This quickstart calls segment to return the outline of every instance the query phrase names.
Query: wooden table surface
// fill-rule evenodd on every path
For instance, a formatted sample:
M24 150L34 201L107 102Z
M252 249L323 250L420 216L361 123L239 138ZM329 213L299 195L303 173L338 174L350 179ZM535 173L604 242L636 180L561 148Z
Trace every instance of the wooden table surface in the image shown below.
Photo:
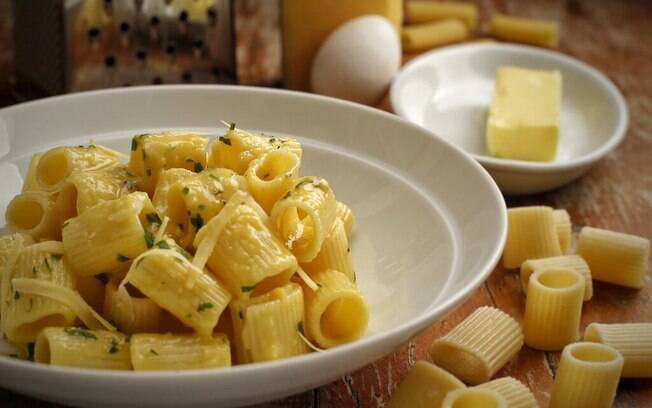
M567 209L572 217L575 234L583 224L652 237L652 79L652 3L645 0L541 0L533 1L503 0L478 0L483 22L494 12L559 20L562 27L560 51L593 65L607 75L622 91L630 107L630 124L625 141L616 150L595 166L583 177L570 185L549 193L523 197L506 197L508 206L540 204ZM488 305L499 307L520 321L524 310L524 298L521 292L518 274L498 266L487 282L461 306L440 322L434 325L392 354L321 388L258 406L263 407L381 407L416 360L429 359L427 350L433 340L447 332L479 306ZM581 331L592 321L614 322L652 321L652 284L648 270L647 285L638 291L595 282L593 299L584 304ZM521 352L500 371L496 376L514 376L531 388L542 407L547 405L559 356L558 352L540 352L524 346ZM652 407L652 379L627 379L620 382L614 407ZM16 407L51 407L55 406L0 389L0 405ZM379 107L392 111L386 97Z

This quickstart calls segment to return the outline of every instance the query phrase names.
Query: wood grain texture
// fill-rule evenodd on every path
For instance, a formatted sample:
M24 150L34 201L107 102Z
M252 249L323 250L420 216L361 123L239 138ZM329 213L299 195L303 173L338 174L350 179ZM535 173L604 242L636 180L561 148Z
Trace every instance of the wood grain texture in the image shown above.
M652 2L645 0L531 0L477 0L483 23L476 36L480 38L488 17L494 12L558 20L562 26L560 51L593 65L613 80L626 97L630 111L630 125L625 140L618 149L592 168L584 177L569 185L552 192L524 197L506 197L508 206L543 204L567 209L572 217L575 235L580 226L588 225L627 232L652 238L652 192L652 48L649 44L652 34ZM517 273L498 266L484 285L451 314L391 354L326 386L284 399L263 404L255 407L382 407L414 362L420 359L428 359L428 349L434 339L446 333L479 306L492 305L499 307L520 321L523 317L524 301ZM595 282L593 299L584 306L581 330L592 321L609 322L652 321L652 280L648 271L645 288L637 291ZM512 375L530 386L542 407L547 405L560 352L546 353L525 348L496 375ZM627 379L620 382L615 407L652 407L652 379ZM17 395L0 388L0 405L22 407L53 407L57 406ZM378 107L391 111L387 97Z

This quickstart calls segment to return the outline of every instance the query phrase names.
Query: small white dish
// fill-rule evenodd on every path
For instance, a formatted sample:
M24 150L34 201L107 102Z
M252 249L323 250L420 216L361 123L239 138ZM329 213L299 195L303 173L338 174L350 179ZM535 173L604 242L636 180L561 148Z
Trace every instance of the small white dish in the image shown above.
M451 311L477 288L488 276L501 255L506 234L506 209L500 190L482 167L459 149L395 115L353 103L308 94L259 88L207 86L167 86L118 89L51 98L0 110L0 205L5 205L20 188L31 154L62 144L75 145L92 140L128 154L131 135L165 129L185 129L217 135L225 130L220 120L234 121L241 128L263 130L267 133L299 136L304 148L302 174L318 174L329 180L338 199L352 206L357 224L351 246L358 283L370 306L370 325L364 339L324 352L279 361L216 369L169 372L123 372L53 367L0 356L0 386L39 398L76 406L111 407L151 407L238 406L281 397L328 383L385 355Z
M591 165L615 148L625 135L628 122L628 112L625 100L614 84L605 76L585 63L556 52L528 46L496 43L474 43L447 47L431 51L416 58L407 64L393 81L390 93L392 108L398 115L429 130L451 142L470 154L488 170L505 194L526 194L547 191L561 186L584 174ZM496 158L488 155L485 146L485 127L488 110L493 95L496 68L502 65L513 65L528 68L559 70L562 75L562 101L560 135L556 160L550 162L533 162Z

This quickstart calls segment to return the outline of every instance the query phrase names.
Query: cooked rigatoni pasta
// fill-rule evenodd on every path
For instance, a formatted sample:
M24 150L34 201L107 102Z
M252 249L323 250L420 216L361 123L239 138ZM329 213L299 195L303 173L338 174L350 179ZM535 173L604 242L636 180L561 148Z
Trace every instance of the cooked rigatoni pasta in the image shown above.
M585 280L578 272L567 268L550 268L539 270L530 276L528 287L528 295L526 301L523 328L526 343L529 347L541 350L560 350L566 345L578 339L578 333L583 301Z
M484 388L473 387L469 388L459 389L448 393L442 402L441 408L508 408L507 402L503 396L495 390Z
M477 6L473 4L453 2L443 2L421 1L418 0L405 3L405 18L407 23L411 24L428 22L452 18L457 19L465 23L468 28L472 29L476 27L478 19L478 10Z
M249 191L254 198L268 214L274 205L281 197L286 192L295 184L299 173L300 161L297 155L285 149L273 150L250 162L245 174Z
M95 171L109 168L118 165L118 158L116 153L101 146L91 144L87 146L67 147L58 147L45 152L41 157L36 168L36 179L41 190L48 191L59 191L67 177L76 171Z
M465 388L467 386L463 383L452 374L441 368L425 361L417 361L413 367L391 396L391 398L385 406L388 408L418 408L439 407L448 392Z
M569 213L564 209L554 209L553 212L554 223L557 234L559 241L562 254L567 254L569 250L570 246L571 239L572 225Z
M37 167L41 157L42 157L43 153L34 153L30 161L27 172L24 179L23 186L21 192L32 191L36 191L40 190L40 185L39 185L36 177L37 171Z
M490 24L490 35L501 40L511 41L530 44L550 48L556 48L559 40L558 35L558 24L553 21L536 20L496 14L492 16Z
M530 207L520 207L508 209L508 227L507 238L503 255L503 267L508 268L518 268L525 260L557 256L562 255L555 226L552 207L532 206Z
M228 338L222 334L215 334L209 337L192 335L157 334L136 334L131 337L130 342L131 359L134 370L139 371L179 370L207 368L229 367L231 363L231 352Z
M301 265L308 273L312 274L329 269L336 270L343 273L353 282L356 280L349 244L343 222L339 218L334 221L329 234L322 244L321 249L317 257L310 262Z
M580 232L577 244L577 254L583 257L589 265L593 279L633 288L639 289L643 287L648 268L648 262L650 251L650 240L639 236L585 226Z
M140 190L144 191L151 195L157 183L161 170L173 168L184 168L191 171L200 172L206 167L206 155L205 150L207 143L206 139L194 133L182 133L165 132L158 134L143 134L132 137L131 151L128 168L130 172L140 177L138 185Z
M114 323L121 332L129 334L148 332L158 332L161 315L161 309L151 298L133 296L129 293L128 288L119 291L116 282L108 282L105 287L105 293L103 307L103 316Z
M564 348L556 374L549 404L550 408L566 407L589 408L606 408L611 407L614 400L623 364L623 359L619 352L609 346L597 343L581 342L570 344Z
M312 277L319 287L315 292L309 288L304 288L305 310L307 323L305 327L307 337L315 342L322 348L329 348L353 341L361 337L367 328L369 316L369 308L364 298L356 286L347 276L340 272L332 270L326 270L316 273Z
M301 337L304 332L304 309L303 292L299 285L291 283L280 288L274 289L266 294L248 299L237 299L232 302L230 308L231 318L233 323L234 337L237 359L239 364L277 360L306 353L310 350Z
M153 245L153 235L149 229L144 228L143 219L154 211L150 201L146 194L141 192L136 192L111 201L100 202L82 214L67 221L62 228L63 244L70 263L77 274L87 276L128 269L129 262Z
M273 150L287 150L295 154L300 160L302 156L302 149L300 144L295 140L291 138L272 136L257 135L244 130L235 128L233 123L224 136L220 136L212 141L209 147L208 158L208 167L213 168L225 168L230 169L241 175L245 173L251 161Z
M336 213L336 199L327 181L318 177L303 177L289 190L283 196L274 206L270 215L272 225L276 230L281 239L296 257L299 262L310 262L316 257L335 219Z
M496 391L505 398L508 408L538 408L538 404L534 396L528 387L513 377L504 377L478 385L476 388L489 389Z
M5 310L9 305L13 296L11 282L14 266L22 249L27 246L31 245L35 242L29 234L17 233L0 237L0 319L0 330L4 332L4 321L6 314Z
M20 194L14 197L7 207L5 217L8 228L13 232L22 232L30 235L36 240L56 240L61 239L60 218L53 195L45 192L37 191L29 191Z
M584 340L590 342L596 342L608 345L618 351L622 356L624 360L622 373L621 377L652 377L652 323L648 322L644 323L624 323L606 324L593 322L585 329Z
M402 27L401 38L402 46L404 51L413 52L421 51L441 45L447 44L464 40L468 34L468 28L463 22L457 19L450 18L445 20Z
M584 259L577 255L565 255L563 256L537 259L524 261L520 269L520 276L522 288L526 295L530 276L538 270L550 268L566 268L574 270L584 277L585 282L584 295L584 301L590 300L593 295L593 287L591 273L588 265Z
M336 218L339 218L343 223L348 238L350 238L353 230L354 222L354 217L353 213L349 207L345 204L337 200L336 205Z
M37 362L60 366L119 370L127 370L132 369L129 344L124 334L102 330L89 330L77 327L48 327L41 331L36 340L33 359Z
M447 334L433 342L430 352L434 363L449 371L468 384L476 385L487 381L508 361L517 354L523 344L523 332L515 320L499 309L484 306L477 309L463 321Z

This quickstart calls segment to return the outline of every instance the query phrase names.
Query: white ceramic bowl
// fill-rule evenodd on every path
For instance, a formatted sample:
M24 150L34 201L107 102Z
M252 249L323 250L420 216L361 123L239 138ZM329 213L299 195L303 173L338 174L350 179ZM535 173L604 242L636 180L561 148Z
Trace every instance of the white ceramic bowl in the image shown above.
M40 398L73 405L143 407L232 406L272 399L317 387L365 365L391 351L450 311L484 281L500 257L506 232L506 209L500 192L488 174L467 155L423 129L384 112L343 101L306 94L244 87L190 86L120 89L53 98L0 110L0 202L6 203L19 189L31 153L57 145L86 143L91 139L127 153L131 135L159 129L190 129L215 135L224 130L219 120L235 121L241 128L298 136L305 147L303 174L321 174L330 181L338 198L351 205L357 220L352 247L359 285L369 301L371 316L369 331L360 341L321 353L315 353L281 361L219 369L179 372L141 373L59 368L0 357L0 386Z
M421 55L406 65L392 83L390 94L391 105L396 113L448 140L472 155L488 170L505 194L524 194L540 192L557 188L579 177L594 163L615 148L624 137L627 128L628 114L626 103L622 95L609 79L593 68L573 58L555 52L529 46L495 43L475 43L441 48ZM493 94L496 68L502 65L514 65L529 68L559 70L562 75L562 101L560 135L556 160L550 162L533 162L496 158L487 155L485 147L485 128L487 113Z

